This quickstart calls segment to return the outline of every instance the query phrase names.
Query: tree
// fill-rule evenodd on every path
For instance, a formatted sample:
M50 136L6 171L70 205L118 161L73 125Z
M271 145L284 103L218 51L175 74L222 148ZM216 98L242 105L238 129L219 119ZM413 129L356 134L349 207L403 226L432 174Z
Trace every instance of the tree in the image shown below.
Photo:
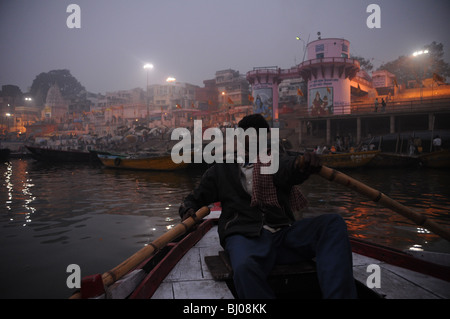
M450 65L443 60L444 53L443 44L441 43L437 43L434 41L429 45L425 46L425 49L429 51L429 56L430 58L427 73L425 74L427 78L433 77L434 73L444 77L450 77Z
M365 58L357 56L351 56L352 59L355 59L359 61L360 63L360 68L365 71L369 73L373 69L373 65L370 60L366 60Z
M378 70L387 70L395 75L398 83L407 84L408 81L413 80L419 81L426 78L432 78L434 74L444 77L444 78L450 76L450 65L443 60L444 52L442 43L436 43L434 40L431 44L424 46L423 50L428 50L428 53L416 56L401 56L395 60L381 65Z
M69 101L76 100L85 99L86 93L85 89L75 77L71 75L70 71L66 69L60 70L53 70L46 73L44 72L39 74L34 80L31 87L30 93L34 98L37 106L44 106L48 90L52 85L56 83L58 85L62 95L65 99Z

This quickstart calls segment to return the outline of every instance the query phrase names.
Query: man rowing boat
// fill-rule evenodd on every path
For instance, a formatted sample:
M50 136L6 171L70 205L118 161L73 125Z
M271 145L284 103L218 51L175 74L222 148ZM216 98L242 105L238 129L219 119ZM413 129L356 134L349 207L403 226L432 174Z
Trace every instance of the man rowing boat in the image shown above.
M279 170L272 174L261 174L260 167L267 165L258 160L251 164L247 156L244 163L216 163L206 171L197 187L184 200L180 207L180 215L183 220L192 215L201 207L216 202L221 202L222 212L219 219L218 230L221 244L229 254L234 275L233 279L239 298L274 298L275 296L267 281L268 275L276 264L290 264L315 257L319 282L324 298L356 298L356 290L352 270L352 255L345 222L339 214L329 214L295 220L294 212L306 206L307 202L297 186L307 180L310 174L318 172L321 166L319 158L313 154L306 153L302 162L301 157L284 155L279 157ZM259 113L243 117L238 126L243 129L254 128L257 132L261 129L269 129L269 125Z

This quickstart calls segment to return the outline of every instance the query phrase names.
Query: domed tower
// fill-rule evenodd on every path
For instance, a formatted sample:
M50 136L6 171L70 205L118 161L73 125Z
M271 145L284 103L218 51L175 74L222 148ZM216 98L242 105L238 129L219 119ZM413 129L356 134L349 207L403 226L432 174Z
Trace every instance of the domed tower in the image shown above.
M351 110L350 105L351 101L350 94L350 80L356 75L360 68L359 61L350 58L349 41L344 39L334 38L320 39L307 43L307 60L297 66L299 73L308 84L308 112L312 115L335 115L350 114Z
M67 116L68 109L68 105L64 98L63 98L59 88L56 83L48 89L44 110L44 118L51 118L57 121L57 122L61 122L63 117Z

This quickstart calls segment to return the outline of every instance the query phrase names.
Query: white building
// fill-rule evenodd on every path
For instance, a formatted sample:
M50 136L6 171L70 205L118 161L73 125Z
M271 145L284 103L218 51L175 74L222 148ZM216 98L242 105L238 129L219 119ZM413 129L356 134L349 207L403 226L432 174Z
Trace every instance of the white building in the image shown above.
M149 109L157 111L165 110L178 109L182 108L183 109L197 107L195 97L195 91L199 86L187 83L181 82L177 82L173 81L166 84L161 85L157 84L149 86L149 99L151 107Z
M69 106L67 102L63 97L57 84L56 83L50 87L47 93L46 102L43 111L43 117L47 119L51 119L57 122L63 122L63 118L66 117L69 109Z

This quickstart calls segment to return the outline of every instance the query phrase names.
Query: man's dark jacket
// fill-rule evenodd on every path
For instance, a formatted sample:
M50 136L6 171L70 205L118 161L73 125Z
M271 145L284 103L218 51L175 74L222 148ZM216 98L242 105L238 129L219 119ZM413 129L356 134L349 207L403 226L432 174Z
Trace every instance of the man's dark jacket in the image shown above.
M278 201L281 207L273 206L250 206L251 200L251 196L244 188L241 182L241 170L238 163L216 163L205 172L198 187L184 199L179 211L181 217L191 208L196 211L200 208L216 202L221 202L222 210L219 220L218 231L221 244L224 246L224 241L226 237L234 234L240 234L249 237L259 236L263 226L265 224L275 228L290 225L294 221L294 217L288 203L289 195L292 187L302 183L309 176L295 168L295 164L296 156L282 156L279 160L279 169L273 176L273 181L277 191Z

